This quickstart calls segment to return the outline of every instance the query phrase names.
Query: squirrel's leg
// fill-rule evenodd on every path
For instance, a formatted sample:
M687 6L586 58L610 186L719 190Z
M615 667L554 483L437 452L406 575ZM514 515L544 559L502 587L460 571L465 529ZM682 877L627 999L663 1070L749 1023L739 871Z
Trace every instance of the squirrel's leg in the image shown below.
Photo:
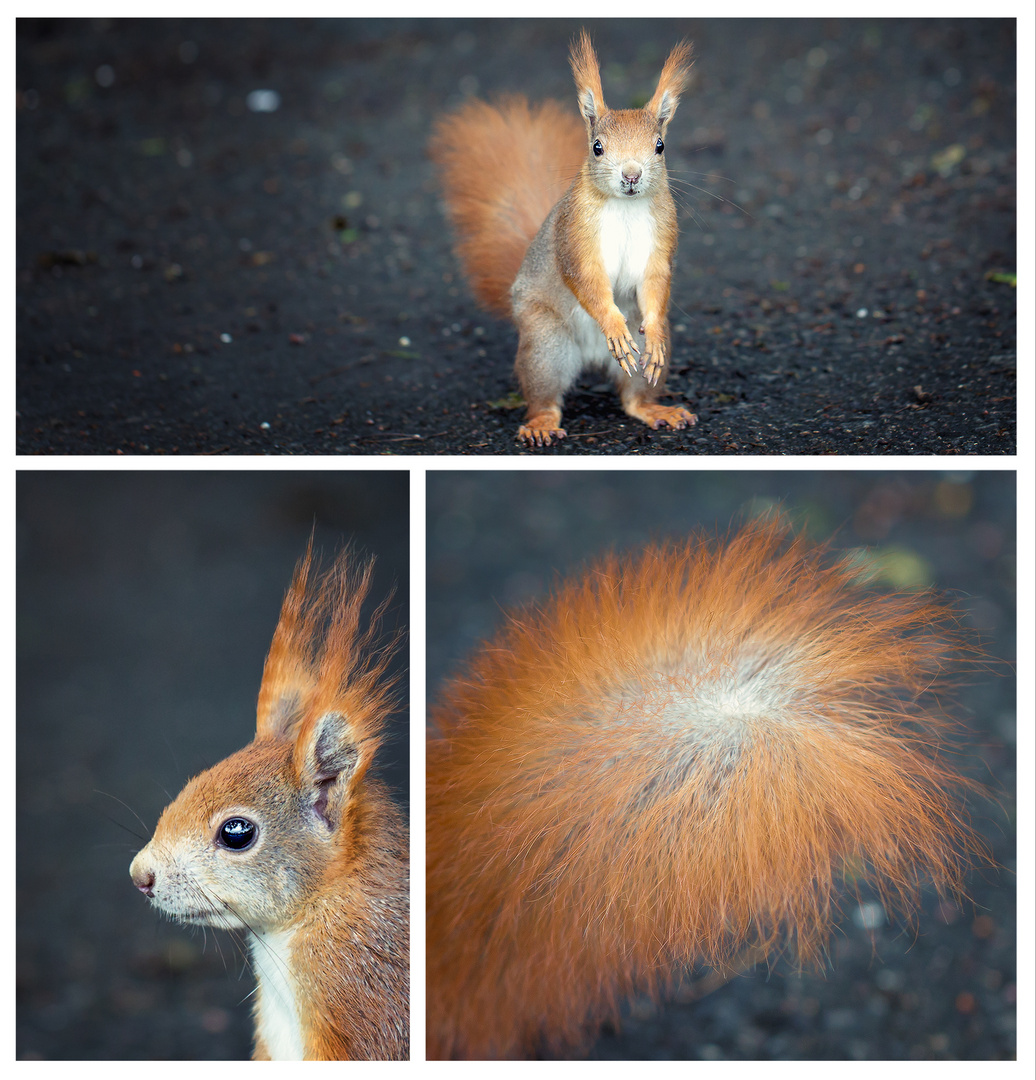
M514 313L519 332L519 342L515 370L527 408L526 419L517 432L518 440L528 445L550 446L554 440L564 438L567 434L561 426L561 407L564 394L578 376L581 366L579 350L556 312L538 304L528 303Z
M649 258L643 278L637 288L637 303L640 313L639 329L645 336L645 344L641 360L641 368L645 377L650 384L659 385L664 381L669 354L670 337L667 313L669 304L671 267L668 259L657 246ZM626 318L633 320L637 318L636 313L629 313Z
M631 378L618 374L614 379L625 412L654 429L669 427L678 430L694 425L697 420L696 416L684 407L660 405L657 400L663 390L668 371L669 337L668 320L664 320L660 331L656 330L655 340L666 360L653 371L654 379L649 379L644 373L636 372Z

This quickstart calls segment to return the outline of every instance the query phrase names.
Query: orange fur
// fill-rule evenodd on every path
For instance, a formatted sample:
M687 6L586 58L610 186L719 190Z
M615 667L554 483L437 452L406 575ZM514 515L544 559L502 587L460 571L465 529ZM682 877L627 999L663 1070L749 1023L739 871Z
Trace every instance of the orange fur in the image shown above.
M529 245L545 218L579 171L586 152L583 124L556 100L533 106L522 96L510 96L493 106L475 99L438 121L429 151L438 166L446 205L458 236L457 251L477 299L491 311L506 318L511 312L510 289Z
M517 613L446 690L431 715L427 797L428 1056L509 1057L577 1049L632 991L662 994L685 965L704 963L725 970L741 955L785 951L810 966L822 959L845 879L866 877L888 908L911 915L924 880L955 893L977 844L963 814L962 795L972 787L945 757L948 729L933 696L966 646L951 611L927 595L882 595L864 586L850 556L833 562L807 541L774 523L751 525L726 542L654 545L635 558L606 557L539 606Z

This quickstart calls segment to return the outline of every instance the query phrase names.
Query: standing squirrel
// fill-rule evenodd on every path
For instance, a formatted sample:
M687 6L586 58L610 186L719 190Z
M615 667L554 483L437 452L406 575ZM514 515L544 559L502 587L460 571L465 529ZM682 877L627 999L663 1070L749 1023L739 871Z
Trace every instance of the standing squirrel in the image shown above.
M643 109L610 110L604 101L597 58L585 29L571 47L571 63L585 128L556 101L532 109L524 97L510 97L495 107L475 100L438 122L429 150L440 171L446 203L459 238L457 250L478 299L492 312L513 318L520 334L515 369L528 410L517 436L523 443L547 446L567 433L560 425L562 397L585 368L601 368L611 373L626 413L653 428L681 429L697 421L686 408L657 404L667 374L670 349L668 306L678 227L664 159L664 138L690 71L690 46L678 43L666 60L654 95ZM631 331L644 334L642 348Z
M368 631L360 632L360 612L371 581L372 563L353 573L343 555L327 573L311 581L312 541L286 596L265 666L258 701L255 741L191 780L162 814L150 843L135 857L129 870L134 884L163 912L184 923L246 932L256 978L254 1059L407 1059L409 1051L409 919L408 848L405 824L380 784L368 774L391 702L386 654L370 655L381 605Z
M937 706L955 655L974 655L951 609L927 594L886 595L869 590L852 555L836 560L779 522L752 524L725 541L659 544L632 558L607 557L557 589L548 603L517 613L445 690L431 712L427 767L427 993L429 1058L503 1058L578 1052L632 992L662 996L689 966L705 964L725 975L773 953L785 953L810 967L822 959L844 881L867 880L889 910L916 913L923 881L956 895L972 859L985 855L964 814L964 796L979 787L956 772L946 752L950 725Z

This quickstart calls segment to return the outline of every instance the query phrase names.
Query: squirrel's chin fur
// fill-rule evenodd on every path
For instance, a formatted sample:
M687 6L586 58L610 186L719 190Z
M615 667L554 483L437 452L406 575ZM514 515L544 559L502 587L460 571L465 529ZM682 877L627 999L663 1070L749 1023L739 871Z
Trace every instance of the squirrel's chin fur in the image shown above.
M957 774L945 752L951 725L939 711L937 691L968 646L951 611L928 594L884 595L868 589L853 558L835 559L778 523L751 525L728 541L657 545L632 558L606 557L539 606L520 612L477 654L432 710L427 795L429 1056L510 1057L577 1049L633 990L657 995L688 965L707 964L723 970L779 951L808 966L821 962L840 896L865 881L888 908L910 917L925 880L952 895L977 847L963 811L963 796L974 786Z

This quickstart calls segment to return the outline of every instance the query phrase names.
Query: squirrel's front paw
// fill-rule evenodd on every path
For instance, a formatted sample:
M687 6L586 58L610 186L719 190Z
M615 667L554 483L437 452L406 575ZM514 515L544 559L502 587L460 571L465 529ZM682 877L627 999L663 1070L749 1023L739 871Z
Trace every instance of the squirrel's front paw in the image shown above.
M639 349L624 323L620 335L614 336L606 335L607 343L609 350L627 376L632 377L637 367L636 357L639 353Z
M641 363L643 376L649 385L656 386L661 379L668 359L668 348L664 322L656 318L646 318L639 329L645 336L645 345Z
M643 356L641 362L644 377L650 385L656 385L660 379L667 360L665 339L653 339L649 337L646 342Z

